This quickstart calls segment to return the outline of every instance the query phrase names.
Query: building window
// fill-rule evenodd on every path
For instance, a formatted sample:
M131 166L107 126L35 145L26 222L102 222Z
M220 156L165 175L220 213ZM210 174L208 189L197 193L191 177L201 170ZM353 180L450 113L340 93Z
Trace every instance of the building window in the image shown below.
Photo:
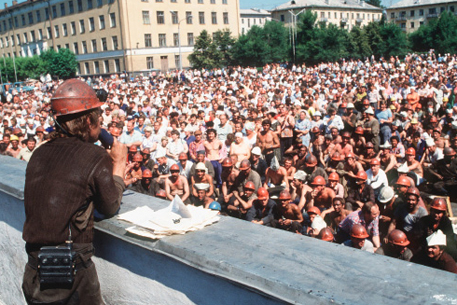
M244 18L242 18L241 21L242 24L244 24Z
M175 12L171 12L172 22L172 24L178 24L178 12L174 11Z
M416 11L412 10L410 12L410 17L414 17L415 16L415 12Z
M211 14L212 24L217 24L217 16L216 12L212 12Z
M395 14L393 11L391 14L391 19L394 19L395 18Z
M98 52L97 47L97 43L96 39L94 39L91 41L92 47L92 52L94 53Z
M50 39L52 38L52 32L51 27L47 27L47 38Z
M173 33L173 42L174 46L178 46L179 44L179 37L178 33Z
M158 34L159 40L159 46L161 47L165 47L166 45L166 34Z
M69 14L73 14L74 12L74 2L71 0L69 2Z
M55 38L59 38L60 34L59 33L59 26L57 25L53 27L56 29L54 29L55 31Z
M39 10L37 10L36 13L36 18L37 22L41 22L41 14Z
M86 33L85 32L85 25L84 20L81 20L79 21L80 25L80 34Z
M452 13L453 12L455 11L454 6L450 6L449 9Z
M75 43L73 43L74 52L77 56L79 53L78 43L76 41Z
M113 36L112 38L113 50L118 50L118 41L117 36Z
M95 29L95 24L94 19L95 18L91 17L89 19L89 28L90 32L93 32Z
M172 0L169 2L173 3L177 3L177 0Z
M100 15L99 18L99 22L100 30L106 29L105 28L105 22L104 15Z
M143 20L143 24L150 24L150 22L149 11L142 11Z
M97 7L101 7L103 5L103 1L101 0L97 0Z
M227 0L222 0L222 4L227 4Z
M76 35L76 26L74 21L72 21L71 24L71 33L72 35Z
M116 27L116 20L115 13L110 13L110 26L112 27Z
M83 54L87 54L88 53L86 41L82 41L82 52Z
M420 21L420 26L424 25L424 22L422 21Z
M35 42L36 40L35 31L33 30L30 32L31 36L31 42Z
M77 0L78 12L84 11L83 10L82 0Z
M445 7L441 7L440 9L440 13L443 13L445 11Z
M148 34L144 34L144 39L145 47L152 47L152 42L151 35L149 32Z
M43 34L42 29L38 29L38 39L40 42L43 38Z
M285 15L280 15L280 20L281 22L285 22Z
M94 61L94 72L95 74L99 74L100 72L99 66L99 62L98 61Z
M67 24L65 22L63 25L62 23L63 35L64 37L68 36Z
M186 22L187 24L191 24L193 23L192 18L192 13L188 11L186 11Z
M419 16L424 16L424 10L423 9L419 9Z
M29 12L28 15L29 24L33 24L34 20L33 22L33 13L31 12Z
M410 24L410 28L412 28L412 30L415 26L414 22L411 22Z
M45 8L45 20L49 20L49 9L47 8Z
M21 41L20 36L18 33L16 36L17 37L17 41L18 45L21 45ZM24 32L24 37L26 38L27 36L26 32L25 34ZM24 39L25 42L26 39L25 39Z
M175 55L175 67L178 68L181 66L180 63L180 57L179 55Z
M84 63L85 69L85 74L89 74L90 73L89 64L90 63L86 62Z
M430 8L429 10L429 14L436 14L436 8Z
M60 4L61 16L65 16L66 15L65 4L66 3L62 3Z
M115 59L115 72L120 72L120 61L119 59Z
M194 44L194 38L193 33L187 33L187 41L189 46L193 46Z
M185 0L185 3L191 3L191 0Z
M52 17L53 19L57 18L57 9L55 4L53 7L52 5Z
M109 66L109 62L108 60L104 60L104 72L106 73L110 73Z
M107 41L106 38L101 38L102 51L107 51L108 49L107 45Z
M162 11L157 11L157 24L164 24L164 12Z
M198 4L203 4L204 3L203 0L198 0Z
M401 29L406 29L406 23L401 23L400 26Z
M88 9L92 9L93 7L93 0L87 0L87 7Z
M215 4L217 2L214 0L210 0L210 4Z
M201 24L205 24L204 12L199 12L199 23Z
M147 69L152 69L154 68L153 57L146 57Z
M225 24L229 24L229 21L228 14L229 13L225 12L223 14L223 23ZM262 23L262 19L259 19L260 24Z

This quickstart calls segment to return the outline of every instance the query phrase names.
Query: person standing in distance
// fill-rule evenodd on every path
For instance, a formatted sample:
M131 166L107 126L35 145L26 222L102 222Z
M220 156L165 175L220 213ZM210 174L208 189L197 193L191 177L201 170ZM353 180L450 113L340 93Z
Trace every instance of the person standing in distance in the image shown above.
M123 179L125 172L126 146L115 140L109 152L94 144L97 140L101 131L101 102L92 88L84 82L76 79L70 79L61 84L55 92L51 100L51 109L56 119L56 131L48 142L40 146L34 153L27 166L24 196L26 218L23 231L28 259L25 269L22 287L27 304L104 304L101 295L99 282L95 267L91 260L94 250L92 243L94 235L94 209L108 217L113 215L118 211L125 186ZM76 252L75 267L76 273L72 282L68 284L40 283L43 278L40 274L38 256L44 246L63 246L70 238L72 242L72 250Z

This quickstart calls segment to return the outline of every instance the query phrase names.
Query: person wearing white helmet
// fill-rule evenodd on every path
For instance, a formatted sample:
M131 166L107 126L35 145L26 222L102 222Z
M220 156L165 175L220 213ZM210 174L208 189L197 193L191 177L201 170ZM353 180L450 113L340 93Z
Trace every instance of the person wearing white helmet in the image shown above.
M263 183L264 179L265 181L265 174L268 167L267 163L266 162L262 157L261 151L260 147L256 146L251 151L251 157L249 160L251 163L251 168L259 174Z

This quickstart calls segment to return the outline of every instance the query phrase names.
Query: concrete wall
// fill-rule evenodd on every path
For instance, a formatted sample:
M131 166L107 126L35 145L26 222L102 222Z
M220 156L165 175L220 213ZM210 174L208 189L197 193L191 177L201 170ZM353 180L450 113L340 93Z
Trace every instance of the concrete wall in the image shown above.
M126 233L125 228L130 226L113 218L98 223L95 240L96 256L94 260L99 274L103 296L107 304L277 304L285 303L300 304L457 304L457 294L455 290L456 275L425 267L344 247L222 216L218 223L196 232L165 238L159 241L137 238ZM0 155L0 251L0 302L10 305L24 304L21 289L22 273L26 258L21 234L24 217L22 196L25 163ZM125 191L121 212L145 205L157 209L165 206L167 202L132 192Z

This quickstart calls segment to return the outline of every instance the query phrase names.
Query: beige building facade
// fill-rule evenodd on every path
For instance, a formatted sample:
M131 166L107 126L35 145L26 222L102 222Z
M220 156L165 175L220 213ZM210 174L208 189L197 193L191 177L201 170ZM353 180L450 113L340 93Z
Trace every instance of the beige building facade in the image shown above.
M76 54L79 64L78 75L93 75L150 70L155 69L164 71L180 68L180 48L183 68L189 67L187 56L191 53L196 39L204 28L210 35L219 30L228 28L236 37L239 32L239 5L237 0L31 0L20 3L13 2L13 6L4 8L0 13L0 56L14 57L32 56L50 48L68 48Z
M382 16L382 9L371 5L361 0L292 0L277 7L271 11L273 20L284 22L288 26L295 26L300 14L308 10L309 10L317 14L317 22L331 23L343 28L350 30L355 26L363 27L372 21L379 21Z
M252 26L256 25L262 27L263 27L266 22L271 20L271 15L269 11L261 9L252 8L250 9L240 9L240 33L241 35L245 34L249 31Z
M399 25L402 30L409 33L416 31L420 26L428 23L431 19L438 18L441 13L447 11L457 14L457 1L412 0L403 0L393 5L386 9L387 15L387 20L390 22L394 22Z

